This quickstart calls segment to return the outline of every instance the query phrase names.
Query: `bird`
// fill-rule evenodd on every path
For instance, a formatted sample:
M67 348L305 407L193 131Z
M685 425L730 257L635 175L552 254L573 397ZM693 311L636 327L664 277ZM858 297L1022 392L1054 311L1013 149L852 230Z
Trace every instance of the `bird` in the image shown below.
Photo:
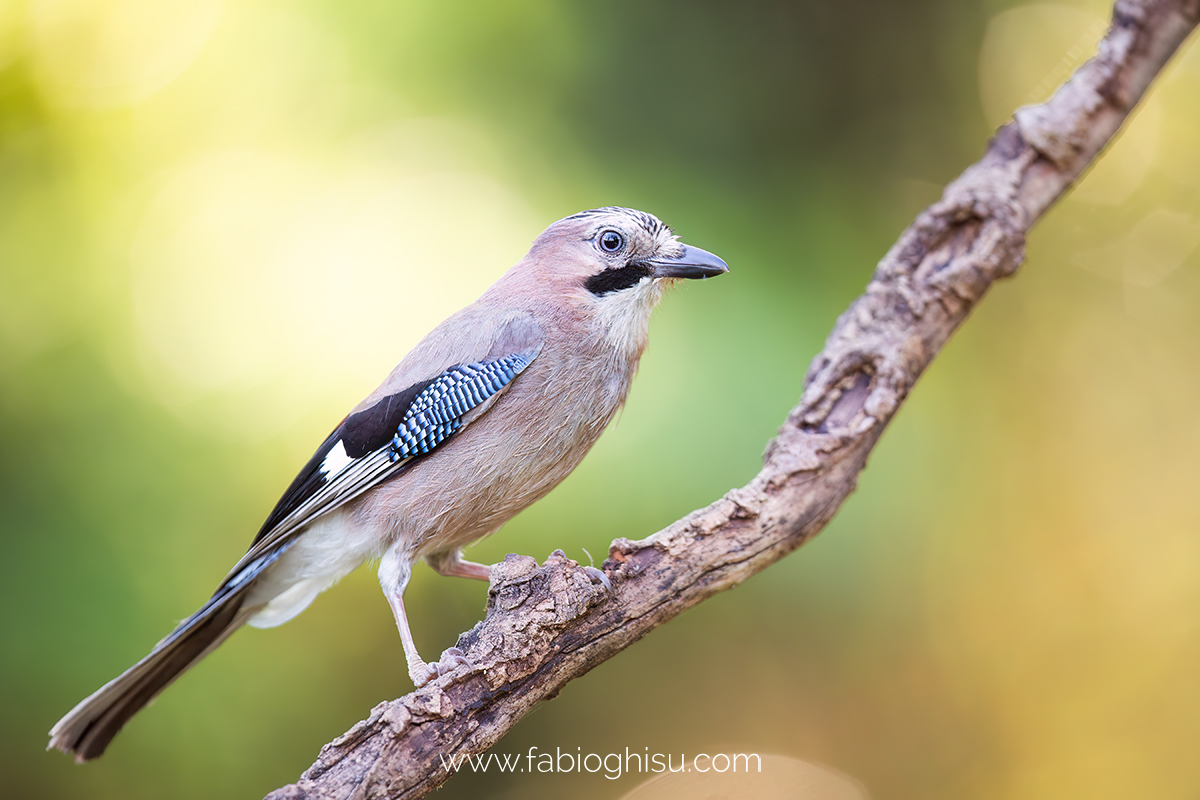
M394 615L412 682L417 687L461 667L474 669L461 651L449 647L437 662L425 663L413 642L402 599L414 565L422 559L440 575L489 580L490 567L463 559L463 547L495 532L514 515L548 493L576 467L624 403L647 342L649 318L666 288L682 279L704 279L728 272L728 265L713 253L685 244L656 216L628 208L603 206L556 220L535 239L526 255L471 304L444 320L409 352L378 387L351 411L323 442L271 510L249 548L201 608L181 622L142 659L74 707L51 729L49 745L84 762L100 756L126 721L242 625L276 627L302 612L320 593L364 563L378 558L378 578Z

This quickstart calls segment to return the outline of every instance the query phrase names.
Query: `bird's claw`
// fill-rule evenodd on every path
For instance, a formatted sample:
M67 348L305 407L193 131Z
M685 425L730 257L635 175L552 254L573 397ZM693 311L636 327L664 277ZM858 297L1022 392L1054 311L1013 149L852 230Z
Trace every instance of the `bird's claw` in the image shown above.
M603 571L593 566L584 566L582 568L590 577L599 581L605 588L607 592L612 593L612 588L611 581Z
M413 683L416 688L421 688L440 675L435 665L430 665L418 658L416 659L410 659L408 663L408 674Z
M437 662L427 663L417 658L409 661L409 675L416 687L421 688L433 680L451 673L460 666L465 666L469 672L476 670L472 663L458 647L450 647L445 650Z
M436 666L439 671L439 675L449 673L459 666L464 666L470 671L474 671L475 667L472 663L458 647L451 647L443 651L441 658Z

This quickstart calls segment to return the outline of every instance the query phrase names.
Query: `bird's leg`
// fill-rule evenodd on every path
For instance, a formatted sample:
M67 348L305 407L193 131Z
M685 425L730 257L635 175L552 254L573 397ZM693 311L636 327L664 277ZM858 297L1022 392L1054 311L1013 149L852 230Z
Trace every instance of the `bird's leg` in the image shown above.
M419 688L438 676L438 671L435 666L425 663L416 649L408 624L401 594L397 593L388 595L389 600L400 635L405 653L409 676L415 687Z
M450 551L427 555L426 562L440 575L452 577L462 577L490 581L490 567L486 565L464 560L461 549L455 549Z
M415 686L419 688L440 675L448 673L461 664L472 667L460 650L454 646L444 651L439 662L428 664L421 659L412 637L403 603L403 594L411 575L411 565L406 548L397 543L385 553L380 563L379 574L381 586L392 609L405 653L409 675Z

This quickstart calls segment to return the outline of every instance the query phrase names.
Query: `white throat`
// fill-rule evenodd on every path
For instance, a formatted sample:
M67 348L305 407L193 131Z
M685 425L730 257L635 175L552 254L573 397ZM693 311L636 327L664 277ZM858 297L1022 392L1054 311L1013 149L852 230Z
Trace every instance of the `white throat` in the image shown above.
M625 358L637 358L645 347L647 342L649 320L655 307L661 299L663 288L661 279L645 278L635 286L597 298L595 319L598 326L611 346Z

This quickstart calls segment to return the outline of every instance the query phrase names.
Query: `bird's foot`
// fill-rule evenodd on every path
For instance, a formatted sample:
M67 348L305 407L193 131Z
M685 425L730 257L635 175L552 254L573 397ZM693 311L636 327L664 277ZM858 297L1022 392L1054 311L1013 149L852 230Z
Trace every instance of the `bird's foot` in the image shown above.
M417 688L422 687L431 681L437 678L452 672L460 666L465 666L469 672L475 670L474 666L460 649L456 647L451 647L442 652L439 662L426 663L418 657L409 659L408 664L410 677Z
M439 670L439 674L447 674L461 665L466 667L468 671L474 671L475 667L472 663L458 647L450 647L443 652L437 666Z
M599 581L604 587L607 592L612 593L612 588L611 581L603 571L593 566L585 566L581 568L592 578Z

